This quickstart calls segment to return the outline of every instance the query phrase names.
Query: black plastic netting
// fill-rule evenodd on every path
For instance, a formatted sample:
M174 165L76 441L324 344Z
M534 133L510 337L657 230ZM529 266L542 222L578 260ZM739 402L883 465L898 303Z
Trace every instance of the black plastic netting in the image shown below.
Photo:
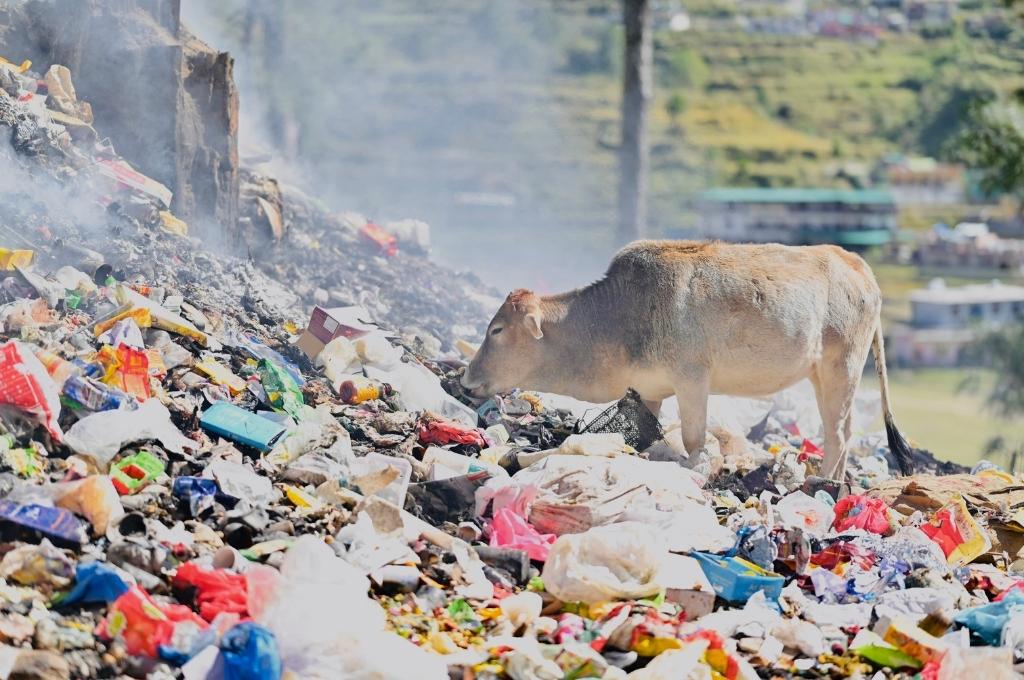
M657 417L646 407L638 393L631 388L618 402L606 409L584 426L581 420L577 430L581 433L622 433L626 443L638 451L643 451L664 435Z

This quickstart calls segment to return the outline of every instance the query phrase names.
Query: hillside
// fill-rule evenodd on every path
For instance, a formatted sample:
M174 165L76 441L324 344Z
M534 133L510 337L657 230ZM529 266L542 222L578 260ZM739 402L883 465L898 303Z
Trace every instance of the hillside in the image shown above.
M438 258L453 264L480 263L494 284L549 289L580 283L599 274L612 244L621 40L615 3L502 2L435 0L427 4L398 0L345 4L311 0L284 16L273 50L257 36L244 40L245 13L237 2L222 4L197 32L217 32L222 43L261 67L242 74L242 99L262 102L265 116L250 127L251 136L303 158L304 183L336 207L355 208L384 219L419 215L433 225ZM877 41L742 32L722 21L736 2L682 3L694 13L694 29L671 33L661 19L656 37L656 97L651 114L652 171L651 224L654 235L694 226L690 197L702 187L723 183L776 186L830 183L842 164L870 164L886 153L939 154L971 97L988 92L1008 92L1024 85L1024 43L1017 32L977 30L983 20L1002 16L997 2L964 3L950 26L929 32L886 33Z

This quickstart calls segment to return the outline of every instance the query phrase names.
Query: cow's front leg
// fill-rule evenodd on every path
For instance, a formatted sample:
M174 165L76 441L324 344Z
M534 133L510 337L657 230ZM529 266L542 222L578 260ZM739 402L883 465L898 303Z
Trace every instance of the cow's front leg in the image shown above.
M705 373L696 373L677 378L673 385L678 404L683 445L689 457L692 457L704 448L706 435L707 407L709 392L709 376Z

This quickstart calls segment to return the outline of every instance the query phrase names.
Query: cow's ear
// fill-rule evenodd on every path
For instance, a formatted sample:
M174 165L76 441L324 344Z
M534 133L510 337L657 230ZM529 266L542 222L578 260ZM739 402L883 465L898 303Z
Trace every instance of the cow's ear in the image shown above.
M524 322L527 328L527 329L534 338L540 340L543 336L543 332L541 326L541 313L539 309L526 314L524 317Z

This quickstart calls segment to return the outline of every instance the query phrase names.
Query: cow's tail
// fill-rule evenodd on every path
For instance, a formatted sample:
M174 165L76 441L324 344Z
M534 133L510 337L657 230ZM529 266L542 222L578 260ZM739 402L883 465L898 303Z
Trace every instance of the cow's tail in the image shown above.
M880 319L876 325L872 346L876 369L879 379L884 422L889 449L896 460L903 476L913 474L913 454L911 448L896 426L891 407L883 338Z

